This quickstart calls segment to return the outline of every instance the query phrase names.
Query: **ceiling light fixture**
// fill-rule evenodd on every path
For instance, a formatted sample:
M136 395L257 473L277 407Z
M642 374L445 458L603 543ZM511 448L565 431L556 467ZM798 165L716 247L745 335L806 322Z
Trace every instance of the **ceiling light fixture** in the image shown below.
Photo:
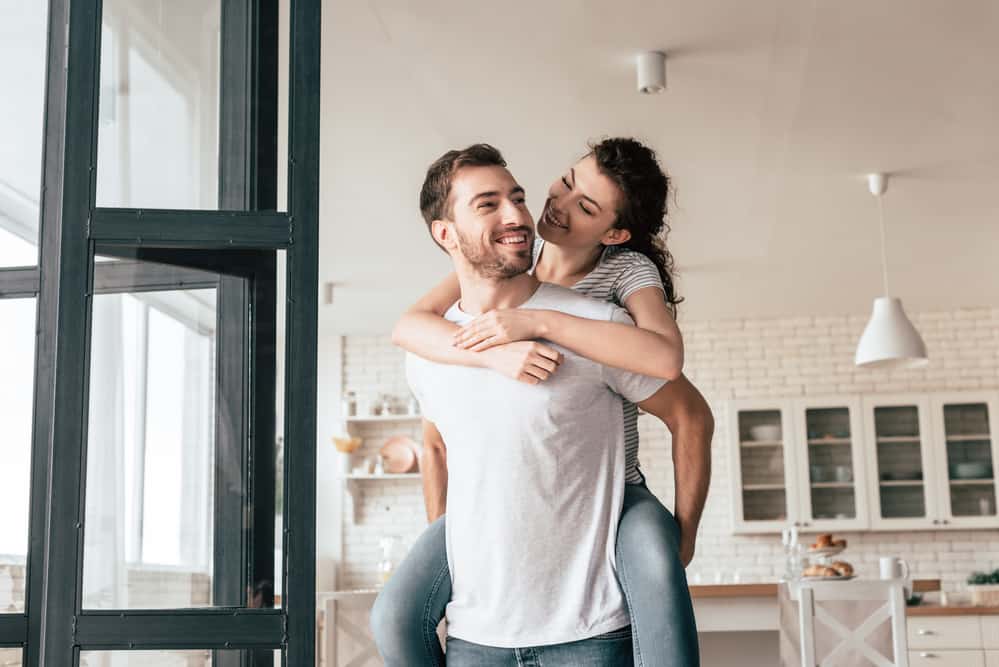
M664 92L666 88L666 54L660 51L651 51L639 54L636 58L637 74L637 87L639 92L643 94L658 94Z
M928 364L926 346L920 335L905 313L900 300L889 296L887 264L885 223L882 198L887 188L888 176L882 173L874 173L867 176L869 190L877 198L878 204L881 235L882 265L884 296L875 299L870 319L858 343L855 358L855 365L872 368L917 368Z

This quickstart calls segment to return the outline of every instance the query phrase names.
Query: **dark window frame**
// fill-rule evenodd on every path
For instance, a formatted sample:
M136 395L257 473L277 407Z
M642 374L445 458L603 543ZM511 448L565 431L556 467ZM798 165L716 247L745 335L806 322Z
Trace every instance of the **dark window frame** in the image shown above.
M25 614L0 615L0 646L24 646L26 665L78 664L81 649L282 649L284 664L307 665L315 661L316 371L317 340L320 0L290 0L288 213L276 212L277 138L277 0L222 0L223 69L234 76L222 76L220 123L220 211L173 211L95 207L101 0L50 0L38 267L0 269L0 298L37 297L37 333ZM223 308L252 314L243 336L252 355L227 370L251 407L274 405L274 382L259 381L275 368L274 300L278 250L286 250L286 313L284 513L282 580L284 594L281 609L214 608L190 610L82 611L80 604L91 301L97 292L155 289L183 283L189 271L168 267L139 271L111 263L94 266L95 254L111 254L222 273ZM253 420L241 438L240 460L260 498L275 484L267 434L273 433L273 410L252 408ZM273 504L256 503L257 520L273 513ZM248 556L259 566L273 557L273 550ZM220 250L214 262L189 251Z

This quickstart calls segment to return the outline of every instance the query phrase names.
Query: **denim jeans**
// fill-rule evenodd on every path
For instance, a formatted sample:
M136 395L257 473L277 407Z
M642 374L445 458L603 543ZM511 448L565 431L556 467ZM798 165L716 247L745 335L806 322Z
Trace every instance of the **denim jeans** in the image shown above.
M587 639L561 644L524 648L502 648L483 646L451 637L447 637L447 660L450 667L626 667L632 666L631 627L627 627Z
M624 503L618 527L616 553L618 579L624 593L631 617L634 664L638 667L695 667L700 664L696 626L685 573L679 558L679 528L673 516L644 485L625 485ZM445 550L444 521L443 516L427 528L378 596L372 611L371 624L376 644L387 667L444 666L444 655L436 634L436 628L450 599L451 585Z

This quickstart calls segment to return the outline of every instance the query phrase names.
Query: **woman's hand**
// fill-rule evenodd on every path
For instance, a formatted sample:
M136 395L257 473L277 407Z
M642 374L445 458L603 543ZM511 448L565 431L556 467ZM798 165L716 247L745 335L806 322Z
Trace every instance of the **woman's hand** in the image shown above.
M454 347L480 352L498 345L519 341L527 341L543 337L545 328L542 315L543 311L527 309L500 309L486 312L465 325L454 334Z
M523 341L504 344L493 347L482 353L487 362L487 367L501 374L521 382L534 385L546 380L555 372L563 359L563 355L552 347L532 341Z

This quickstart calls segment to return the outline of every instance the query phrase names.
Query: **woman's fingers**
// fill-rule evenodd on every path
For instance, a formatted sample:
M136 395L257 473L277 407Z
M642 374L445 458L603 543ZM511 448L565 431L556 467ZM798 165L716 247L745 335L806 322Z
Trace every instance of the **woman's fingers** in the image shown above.
M465 349L475 352L480 352L490 348L500 343L499 339L494 336L489 336L470 346L465 346Z
M551 360L558 364L560 364L563 360L563 355L557 350L547 345L540 343L535 343L532 351L536 354Z

